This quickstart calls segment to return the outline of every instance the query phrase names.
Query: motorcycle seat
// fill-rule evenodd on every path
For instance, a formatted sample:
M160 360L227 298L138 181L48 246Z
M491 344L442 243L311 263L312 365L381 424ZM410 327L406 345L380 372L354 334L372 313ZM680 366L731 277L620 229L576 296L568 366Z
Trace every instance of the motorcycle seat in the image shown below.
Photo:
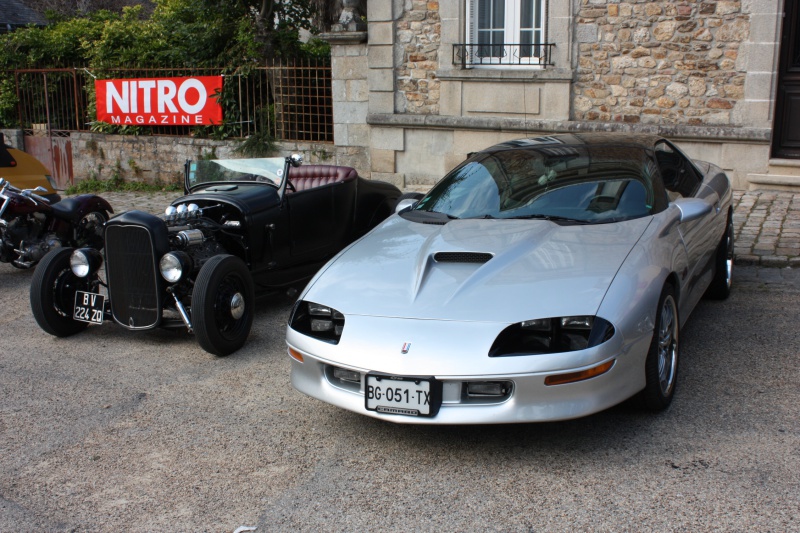
M76 221L79 217L79 211L81 203L76 198L67 198L51 205L55 217L64 220Z

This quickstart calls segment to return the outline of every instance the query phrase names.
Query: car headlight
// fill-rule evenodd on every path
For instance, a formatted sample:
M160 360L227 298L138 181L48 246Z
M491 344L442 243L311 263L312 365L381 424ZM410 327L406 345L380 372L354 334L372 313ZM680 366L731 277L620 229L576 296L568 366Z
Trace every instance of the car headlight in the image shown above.
M527 320L507 327L498 335L489 352L489 357L516 356L577 351L593 347L603 343L612 337L615 331L613 326L606 320L595 316L570 316L562 317Z
M330 307L311 302L297 301L290 317L289 326L299 332L317 339L334 344L338 344L342 334L345 322L345 318L342 313Z
M82 248L74 250L70 257L70 266L73 273L77 276L83 278L98 271L102 263L102 255L97 250L90 248Z
M171 283L177 283L186 275L192 271L193 265L191 257L188 254L178 251L166 253L161 259L159 263L160 273L165 280Z

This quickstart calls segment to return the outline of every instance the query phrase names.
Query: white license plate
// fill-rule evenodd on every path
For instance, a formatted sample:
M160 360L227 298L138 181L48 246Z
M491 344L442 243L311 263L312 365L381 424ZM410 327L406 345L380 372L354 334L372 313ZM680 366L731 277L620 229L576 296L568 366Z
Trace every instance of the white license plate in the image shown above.
M101 294L93 293L82 291L76 291L73 315L74 320L98 324L102 324L104 315L104 308L105 296Z
M433 413L431 408L433 404L431 380L427 379L367 374L365 384L365 399L366 409L389 414L395 414L411 416L429 416Z

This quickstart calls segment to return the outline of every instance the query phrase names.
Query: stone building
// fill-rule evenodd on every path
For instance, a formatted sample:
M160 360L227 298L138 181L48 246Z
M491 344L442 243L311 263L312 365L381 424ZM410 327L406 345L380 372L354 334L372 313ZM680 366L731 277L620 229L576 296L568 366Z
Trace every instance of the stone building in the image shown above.
M587 131L614 131L658 133L676 141L691 156L714 162L729 172L736 188L800 188L800 93L800 42L796 2L785 0L510 0L490 3L482 0L368 0L365 16L349 17L322 37L332 44L335 140L338 161L356 166L361 174L393 182L404 188L425 190L470 153L504 140L547 133Z

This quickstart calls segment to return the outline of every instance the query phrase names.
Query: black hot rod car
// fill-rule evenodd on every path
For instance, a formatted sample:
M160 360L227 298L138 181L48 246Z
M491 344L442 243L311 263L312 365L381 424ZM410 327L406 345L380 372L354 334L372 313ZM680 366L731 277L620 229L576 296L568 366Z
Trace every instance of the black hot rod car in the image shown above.
M401 196L401 190L387 183L362 179L353 168L321 165L300 166L302 157L295 155L288 157L229 160L202 160L187 162L185 173L185 196L173 201L161 218L135 209L107 221L104 230L104 252L88 248L54 250L44 257L35 271L30 290L31 309L39 326L48 333L61 337L81 332L89 324L111 320L130 330L144 330L158 327L189 328L204 350L223 357L242 347L252 326L255 292L290 286L311 277L329 258L391 214Z

